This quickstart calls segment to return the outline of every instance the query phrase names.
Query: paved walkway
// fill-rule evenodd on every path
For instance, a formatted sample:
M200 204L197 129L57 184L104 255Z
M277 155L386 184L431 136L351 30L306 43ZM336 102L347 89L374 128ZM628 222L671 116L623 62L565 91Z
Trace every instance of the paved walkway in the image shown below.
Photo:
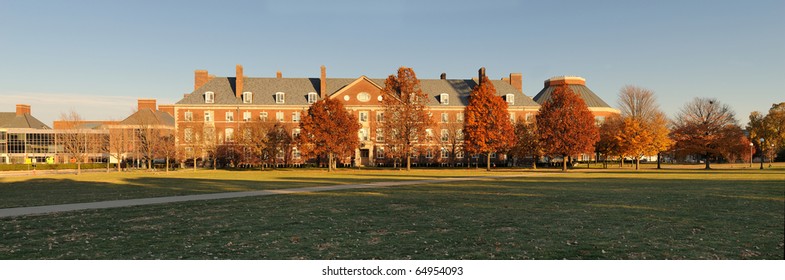
M94 202L26 207L0 209L0 218L30 215L36 215L81 210L114 208L145 205L208 200L249 197L254 196L262 196L299 193L308 192L317 192L338 190L372 188L426 184L450 182L505 178L508 177L519 177L524 175L507 175L499 176L468 177L410 181L381 182L362 184L335 185L269 190L250 191L242 192L229 192L205 194L161 197Z

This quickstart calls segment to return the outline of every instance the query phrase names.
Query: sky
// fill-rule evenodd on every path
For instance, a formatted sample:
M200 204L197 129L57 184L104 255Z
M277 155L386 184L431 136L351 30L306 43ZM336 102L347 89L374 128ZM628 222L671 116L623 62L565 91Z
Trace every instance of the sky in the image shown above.
M402 66L412 67L420 78L437 78L444 71L448 78L475 78L480 67L486 67L489 78L497 80L514 72L523 74L523 92L531 98L542 89L544 79L565 75L585 77L587 86L615 108L620 88L630 84L653 90L664 113L673 117L684 104L697 97L715 98L734 109L740 125L745 125L752 110L766 112L773 103L785 102L785 27L785 1L415 1L78 1L30 1L0 0L0 111L15 111L15 104L31 104L33 115L49 125L62 113L75 110L89 120L122 120L135 109L137 98L156 98L159 104L172 104L193 90L194 70L205 69L218 76L234 76L235 64L242 64L247 77L273 77L278 70L286 77L319 77L319 66L326 65L328 78L386 77Z

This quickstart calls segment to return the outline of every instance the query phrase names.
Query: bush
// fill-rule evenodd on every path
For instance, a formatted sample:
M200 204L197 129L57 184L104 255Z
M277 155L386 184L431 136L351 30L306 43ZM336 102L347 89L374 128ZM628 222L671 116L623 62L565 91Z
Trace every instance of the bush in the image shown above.
M34 169L33 165L25 164L0 164L0 171L16 171L39 170L53 170L76 169L78 166L74 163L69 163L67 164L36 164ZM106 163L87 163L81 165L81 169L97 169L106 168ZM111 165L113 168L114 164Z

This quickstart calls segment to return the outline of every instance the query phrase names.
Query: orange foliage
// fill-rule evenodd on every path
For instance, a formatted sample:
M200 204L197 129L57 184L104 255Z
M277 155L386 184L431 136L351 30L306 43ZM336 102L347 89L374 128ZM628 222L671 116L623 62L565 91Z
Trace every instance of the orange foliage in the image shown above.
M488 154L488 170L490 170L490 153L501 151L514 145L515 141L515 136L513 126L509 119L508 106L502 97L496 95L496 89L486 76L482 76L480 82L472 91L469 99L469 103L465 110L465 147L468 152L473 153L483 153Z
M599 133L592 114L583 100L577 95L566 85L555 87L550 99L541 106L536 122L540 132L540 137L545 153L554 156L562 156L566 160L567 156L571 156L581 153L591 153L594 149L594 145L599 139ZM566 164L563 164L563 170L566 170Z
M300 124L301 132L298 140L301 144L300 148L305 155L316 156L327 156L329 160L328 166L328 170L332 170L334 164L335 156L347 156L359 146L359 141L357 133L361 126L358 121L354 116L344 109L343 105L340 101L333 99L325 99L312 104L303 118Z

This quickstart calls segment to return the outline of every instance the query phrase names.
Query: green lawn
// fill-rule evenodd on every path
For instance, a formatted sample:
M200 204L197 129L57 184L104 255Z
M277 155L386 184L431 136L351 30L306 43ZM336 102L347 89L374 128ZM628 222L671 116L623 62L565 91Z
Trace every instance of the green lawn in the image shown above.
M0 219L0 258L11 259L412 259L785 259L785 169L680 170L644 170L638 172L620 169L561 172L515 170L491 174L524 174L524 177L409 186L245 198L74 212ZM489 175L485 172L464 170L370 171L345 171L334 173L298 170L268 172L180 172L168 175L113 174L104 179L99 177L5 178L0 183L0 201L6 205L16 204L5 195L9 192L19 199L26 190L32 193L39 187L53 191L60 201L71 191L82 196L98 191L96 197L121 197L196 193L392 180L434 178L445 176ZM57 182L72 180L59 186L36 185L37 180ZM90 188L81 190L82 181L89 182ZM49 199L42 195L30 195L38 199ZM102 193L101 188L117 188Z

